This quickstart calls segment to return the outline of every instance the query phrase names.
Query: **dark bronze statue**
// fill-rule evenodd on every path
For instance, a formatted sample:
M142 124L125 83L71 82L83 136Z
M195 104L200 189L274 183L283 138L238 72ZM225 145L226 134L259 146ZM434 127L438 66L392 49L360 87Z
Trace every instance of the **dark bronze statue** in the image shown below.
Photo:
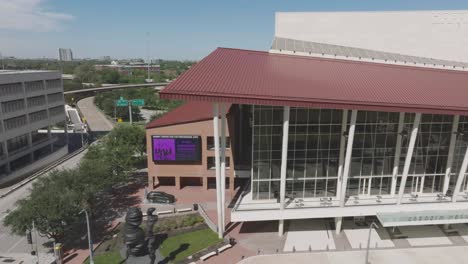
M154 263L155 259L155 237L153 231L153 227L157 220L157 215L153 215L155 208L148 208L147 213L148 220L146 226L147 232L146 237L143 230L140 226L142 223L143 215L140 209L136 207L131 207L127 212L125 220L126 222L124 226L124 239L127 250L127 258L130 256L143 256L149 254L151 262L149 263Z

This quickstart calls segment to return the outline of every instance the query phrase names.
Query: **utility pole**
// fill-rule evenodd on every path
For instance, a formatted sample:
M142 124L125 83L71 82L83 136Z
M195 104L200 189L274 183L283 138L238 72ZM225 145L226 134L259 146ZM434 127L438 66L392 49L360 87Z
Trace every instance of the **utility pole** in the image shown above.
M87 223L87 230L89 246L89 253L90 251L89 258L89 264L94 264L93 255L93 244L91 234L89 218L88 213L86 210L87 209L83 209L79 214L85 213L85 215Z
M129 114L130 125L131 123L132 125L132 111L131 104L132 104L131 100L128 100Z
M149 32L146 33L147 37L147 77L149 83L150 78L151 80L150 73L150 47Z

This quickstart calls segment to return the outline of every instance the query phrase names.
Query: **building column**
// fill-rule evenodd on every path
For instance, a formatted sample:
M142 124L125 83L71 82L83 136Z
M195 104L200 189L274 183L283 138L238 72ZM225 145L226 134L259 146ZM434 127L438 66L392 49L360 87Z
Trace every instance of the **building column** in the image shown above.
M222 221L223 231L224 233L225 223L225 211L226 183L226 112L225 105L221 103L220 105L221 119L221 151L220 155L221 169L221 193L222 215Z
M231 173L230 172L229 179L229 189L231 192L231 196L235 190L235 179L233 174Z
M403 196L407 178L409 171L414 150L414 148L418 134L418 130L421 118L421 113L416 113L415 118L413 124L411 135L409 143L408 150L406 157L403 171L402 178L400 185L398 198L397 205L401 204L401 201Z
M335 222L336 234L340 234L341 231L343 218L341 217L335 217Z
M453 118L452 128L452 132L449 145L449 149L448 154L446 171L444 181L443 190L443 194L446 194L448 190L451 175L451 171L453 164L453 160L455 148L458 132L459 120L460 116L456 114Z
M339 202L340 207L344 207L346 194L347 185L347 181L349 176L350 168L354 138L355 129L357 116L357 110L352 110L350 127L348 133L348 138L344 164L343 175L342 185L340 197L340 204Z
M400 112L399 117L399 124L398 124L396 148L395 152L394 165L392 173L391 191L391 195L394 196L396 192L397 178L401 153L402 138L403 136L402 134L404 126L404 122L405 114L404 112Z
M213 124L214 134L215 156L215 162L216 184L217 205L217 209L218 237L223 239L222 212L221 186L220 161L220 150L219 127L219 104L216 102L213 106Z
M456 202L457 196L459 195L460 191L461 185L465 177L465 174L467 170L468 166L468 146L467 146L462 165L457 179L455 188L453 193L452 202Z
M33 146L32 135L32 133L30 132L27 133L28 143L29 149L31 150ZM30 152L29 154L30 158L30 161L33 162L34 162L35 157L34 156L34 152ZM29 121L29 116L28 119L28 126L30 126Z
M337 194L337 199L340 200L341 198L341 189L343 182L343 168L345 155L346 139L345 133L346 133L347 128L348 110L344 109L346 110L343 110L342 122L341 137L340 142L339 163L338 172L337 177L338 175Z
M177 190L180 190L181 188L181 177L179 176L175 176L175 186Z
M287 156L288 146L289 130L290 106L284 106L283 111L283 126L282 149L281 163L280 180L280 210L284 210L285 206L286 181L287 165ZM283 236L284 226L284 220L280 220L279 227L279 236Z
M279 221L278 224L278 234L280 237L283 236L284 232L284 220L277 220Z
M156 177L154 176L152 176L149 183L151 183L151 190L155 190L157 184Z
M7 174L11 172L10 162L9 157L9 152L7 146L7 140L6 140L2 142L1 142L3 149L4 155L5 153L5 158L7 161L5 165L6 165L6 170ZM6 131L4 129L4 127L2 131ZM1 120L0 123L2 123Z
M203 188L204 190L208 190L208 177L202 177L203 184Z
M68 128L68 124L66 118L64 121L64 127L65 137L65 141L67 146L69 145L69 141Z

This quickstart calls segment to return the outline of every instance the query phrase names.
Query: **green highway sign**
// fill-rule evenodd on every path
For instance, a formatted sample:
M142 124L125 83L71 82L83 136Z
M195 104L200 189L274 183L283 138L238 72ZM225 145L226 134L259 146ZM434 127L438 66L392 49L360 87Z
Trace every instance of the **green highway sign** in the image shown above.
M129 101L132 106L144 106L145 102L144 103L144 99L139 99L127 100L122 97L121 96L119 100L116 100L116 106L121 107L125 107L129 105Z
M144 106L144 99L135 99L131 100L132 107L133 106Z
M116 106L123 107L128 106L128 101L126 100L121 99L116 101Z

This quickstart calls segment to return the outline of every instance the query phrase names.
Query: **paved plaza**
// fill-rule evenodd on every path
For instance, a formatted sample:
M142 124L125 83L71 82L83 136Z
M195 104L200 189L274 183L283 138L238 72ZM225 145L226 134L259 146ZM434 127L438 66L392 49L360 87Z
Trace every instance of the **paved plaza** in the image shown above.
M358 226L352 221L346 221L343 226L343 231L347 238L352 248L355 249L366 248L369 235L369 229L367 226L361 227L363 226ZM386 230L382 228L376 229L372 228L371 231L370 248L390 248L395 246L391 240L390 236Z
M327 221L320 219L303 219L290 222L288 231L286 235L286 240L283 252L289 252L293 251L293 246L295 251L306 251L310 249L313 250L325 250L329 249L332 250L336 249L334 240L333 239L333 231L329 227Z
M374 264L439 264L443 263L458 264L464 264L468 263L467 258L468 246L456 246L452 247L431 247L417 248L395 249L382 249L370 251L369 259L369 263ZM365 250L357 250L355 251L335 251L311 253L302 253L258 256L250 257L238 263L241 264L277 264L283 263L306 264L314 263L327 264L360 264L364 263L365 257Z
M403 227L399 227L399 230L407 237L406 239L412 247L419 246L433 246L450 245L452 244L448 237L444 234L439 226L407 226Z

